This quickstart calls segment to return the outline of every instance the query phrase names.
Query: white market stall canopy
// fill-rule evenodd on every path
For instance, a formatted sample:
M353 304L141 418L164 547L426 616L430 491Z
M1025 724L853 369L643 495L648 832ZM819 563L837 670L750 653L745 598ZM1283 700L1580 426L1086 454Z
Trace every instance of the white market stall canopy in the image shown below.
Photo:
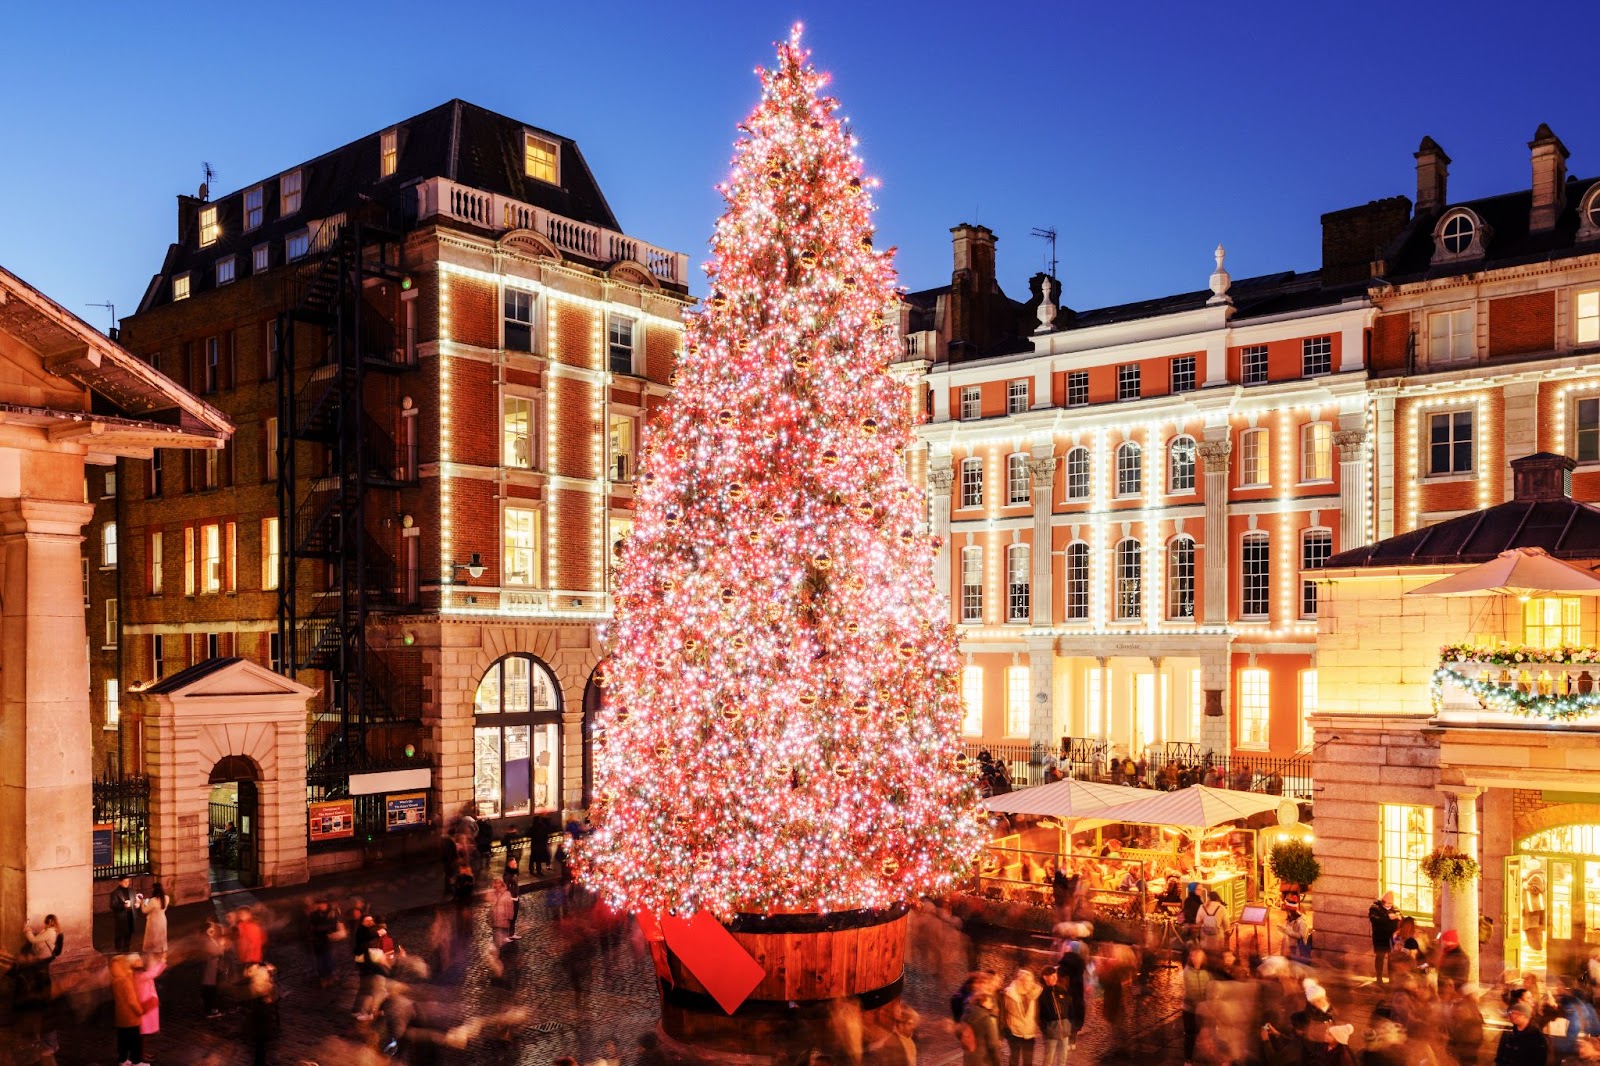
M1502 552L1493 559L1408 592L1412 596L1478 596L1500 594L1535 596L1550 595L1573 595L1600 596L1600 575L1551 556L1539 547L1521 547Z
M1170 826L1182 828L1203 829L1269 811L1278 811L1285 804L1294 805L1294 801L1280 796L1195 785L1178 791L1161 792L1139 789L1123 789L1136 793L1138 797L1128 802L1095 811L1092 817L1103 822Z
M1072 819L1090 817L1104 821L1103 811L1138 800L1152 794L1147 790L1123 786L1068 779L987 798L980 804L987 810L1000 813L1048 816Z

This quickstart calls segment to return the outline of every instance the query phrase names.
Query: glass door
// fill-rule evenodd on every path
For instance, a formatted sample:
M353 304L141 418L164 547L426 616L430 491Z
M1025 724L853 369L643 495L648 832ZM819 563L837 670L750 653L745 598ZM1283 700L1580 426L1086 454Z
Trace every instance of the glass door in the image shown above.
M1522 896L1523 856L1513 855L1505 859L1504 891L1505 895L1504 908L1505 920L1503 929L1505 966L1510 970L1521 971L1525 969L1523 960L1525 952L1522 924Z

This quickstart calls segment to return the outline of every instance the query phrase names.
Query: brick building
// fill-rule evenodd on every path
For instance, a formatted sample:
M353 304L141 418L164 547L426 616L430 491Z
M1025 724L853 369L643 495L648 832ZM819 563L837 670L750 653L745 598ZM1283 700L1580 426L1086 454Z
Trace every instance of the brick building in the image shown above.
M1378 544L1333 559L1318 655L1323 717L1317 720L1318 850L1323 862L1317 938L1329 951L1361 956L1367 902L1392 890L1406 912L1459 927L1466 944L1479 910L1496 924L1483 949L1485 976L1506 968L1567 973L1600 931L1600 793L1595 787L1597 729L1591 708L1565 702L1592 690L1590 655L1599 640L1592 597L1526 594L1463 600L1407 596L1418 586L1512 547L1536 547L1590 569L1600 560L1593 501L1600 498L1600 179L1567 176L1568 149L1543 125L1529 143L1531 180L1527 189L1459 203L1448 199L1449 156L1429 138L1417 150L1417 209L1374 262L1371 386ZM1484 874L1458 900L1436 891L1417 873L1417 858L1448 842L1478 855ZM1510 674L1495 647L1502 641L1531 650L1542 667ZM1442 657L1442 642L1483 648L1483 659ZM1451 671L1434 700L1428 685L1441 667ZM1506 688L1520 689L1525 707L1507 710ZM1488 677L1500 692L1465 685Z
M969 736L1021 759L1029 745L1132 752L1189 744L1257 762L1309 748L1319 699L1316 569L1331 554L1501 502L1511 496L1510 460L1542 450L1574 455L1573 495L1600 498L1600 181L1567 177L1567 148L1543 125L1529 145L1533 179L1526 190L1455 204L1447 199L1448 156L1429 138L1416 152L1417 200L1398 196L1324 214L1321 269L1231 281L1219 258L1209 289L1083 312L1060 306L1057 281L1036 274L1026 303L1008 299L995 280L995 237L982 227L957 226L952 285L909 295L903 317L907 371L926 384L923 456L933 527L948 543L939 568L968 657Z
M1372 312L1364 281L1348 272L1349 219L1328 216L1323 271L1231 280L1219 247L1208 288L1128 305L1081 311L1058 305L1056 280L1036 274L1025 305L1007 299L994 282L994 236L980 226L954 229L955 273L950 287L911 294L903 316L909 369L921 370L929 418L922 428L933 528L946 543L937 580L950 593L967 660L968 736L1019 754L1031 745L1066 746L1080 759L1156 751L1234 753L1267 773L1271 758L1291 755L1306 744L1305 713L1315 707L1316 590L1301 575L1337 550L1366 541L1370 510L1364 449L1367 395L1364 349Z
M93 689L100 705L209 657L238 655L290 674L315 690L306 741L312 798L353 796L359 830L383 834L386 810L351 777L381 786L426 779L430 817L475 799L490 818L526 817L582 804L587 780L586 715L599 623L608 615L611 547L627 530L640 421L665 396L687 302L685 257L624 234L574 141L455 100L215 199L179 197L176 237L137 312L122 324L123 343L228 413L240 429L225 453L189 461L176 453L120 463L116 485L92 483L100 532L89 553L90 629L108 638L93 661ZM141 771L143 725L126 715L105 725L100 763ZM381 775L426 767L426 778Z

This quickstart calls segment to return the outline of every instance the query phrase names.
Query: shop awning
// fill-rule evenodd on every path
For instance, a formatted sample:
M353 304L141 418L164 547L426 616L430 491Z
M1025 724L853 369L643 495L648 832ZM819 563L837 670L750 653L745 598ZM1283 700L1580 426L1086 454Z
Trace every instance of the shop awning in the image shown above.
M1497 557L1411 591L1406 595L1417 596L1479 596L1501 594L1524 596L1565 595L1600 596L1600 575L1551 556L1539 547L1520 547L1501 552Z
M1104 820L1102 812L1112 807L1126 804L1152 794L1147 790L1123 786L1068 779L991 797L982 801L982 806L991 811L1002 813L1077 818L1092 817L1098 820Z
M1182 828L1203 829L1270 811L1277 811L1285 803L1295 803L1280 796L1195 785L1178 791L1166 792L1132 789L1123 789L1139 794L1132 801L1093 812L1093 817L1099 821L1172 826Z

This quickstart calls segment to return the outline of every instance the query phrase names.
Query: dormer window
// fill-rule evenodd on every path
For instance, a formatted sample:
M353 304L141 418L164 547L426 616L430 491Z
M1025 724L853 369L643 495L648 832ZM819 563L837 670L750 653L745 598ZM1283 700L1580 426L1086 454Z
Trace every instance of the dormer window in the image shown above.
M302 171L297 169L286 173L280 179L280 216L292 215L300 210L302 201Z
M1600 239L1600 182L1595 182L1578 206L1579 228L1576 240L1583 241Z
M395 128L381 133L380 138L380 179L392 176L397 169L398 149L398 132Z
M190 275L187 271L172 277L172 298L174 302L190 298Z
M199 217L200 228L199 243L201 247L207 247L213 244L218 240L220 233L220 226L218 222L218 210L216 204L200 208Z
M244 210L244 229L248 231L259 227L263 221L263 202L264 194L262 186L257 186L246 191L243 198Z
M1434 234L1435 250L1433 261L1437 263L1481 256L1491 235L1488 227L1471 209L1459 208L1446 213L1435 227Z
M530 133L526 133L524 151L526 176L552 184L559 184L558 147L556 143L546 138Z
M1442 234L1445 250L1452 254L1462 254L1470 247L1476 232L1476 227L1471 217L1464 214L1455 214L1446 223Z

